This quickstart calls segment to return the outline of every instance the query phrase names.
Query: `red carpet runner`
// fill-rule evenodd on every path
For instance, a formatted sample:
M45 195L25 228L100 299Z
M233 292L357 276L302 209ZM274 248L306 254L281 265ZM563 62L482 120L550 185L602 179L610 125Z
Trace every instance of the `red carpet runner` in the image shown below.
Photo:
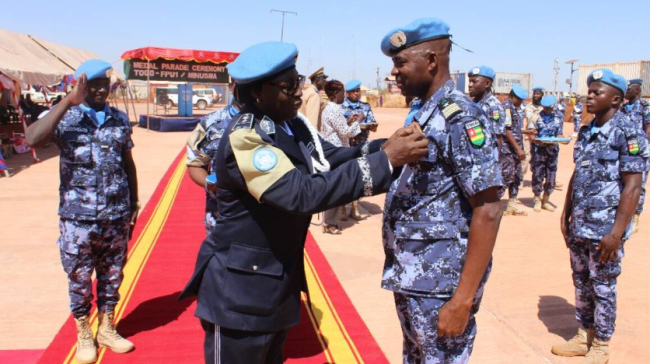
M202 222L205 194L187 176L183 153L176 158L141 215L130 248L124 281L120 290L122 298L116 310L119 331L135 343L136 350L127 354L118 354L100 349L98 363L199 363L203 361L202 351L203 333L197 320L193 315L196 303L191 300L177 302L176 298L191 274L199 247L205 233ZM354 363L383 364L388 362L351 303L319 248L310 234L306 246L306 268L312 303L312 309L303 304L301 324L291 331L285 347L286 363L312 364L335 363L343 364ZM76 363L74 358L76 337L73 318L70 317L40 359L39 363ZM96 331L96 311L91 316Z

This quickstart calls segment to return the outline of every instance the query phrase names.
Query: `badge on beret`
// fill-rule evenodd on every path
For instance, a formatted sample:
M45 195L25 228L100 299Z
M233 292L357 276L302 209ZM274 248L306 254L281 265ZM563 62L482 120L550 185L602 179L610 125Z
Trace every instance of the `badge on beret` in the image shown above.
M253 155L253 166L258 170L262 172L266 172L272 169L277 165L278 161L278 157L274 151L269 148L263 147L255 151Z
M268 135L270 135L275 133L275 123L270 119L266 116L264 116L264 117L260 122L260 128Z
M639 147L637 139L632 139L628 140L628 150L631 155L637 155L639 152Z
M480 69L479 68L475 68L472 70L472 74L476 75L480 73Z
M389 40L392 45L397 48L401 47L406 44L407 40L407 38L404 32L402 31L398 31L389 37Z
M468 136L472 145L476 147L482 147L485 142L485 137L481 123L477 120L473 120L465 123L465 128Z
M445 119L445 120L450 121L453 117L462 112L462 110L459 105L447 99L442 99L439 103L438 105Z
M593 78L594 80L598 80L602 78L603 76L603 72L599 70L593 73Z
M496 121L498 121L500 117L499 114L498 110L493 110L492 114L492 118Z
M235 125L233 126L233 130L245 129L249 129L252 127L254 119L254 115L250 113L246 113L248 114L243 114L237 121Z

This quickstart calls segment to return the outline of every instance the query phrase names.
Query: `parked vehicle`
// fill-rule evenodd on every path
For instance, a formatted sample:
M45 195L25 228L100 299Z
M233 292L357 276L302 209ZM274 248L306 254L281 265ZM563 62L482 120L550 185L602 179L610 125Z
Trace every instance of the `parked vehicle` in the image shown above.
M51 92L46 88L41 89L41 91L37 91L33 86L30 86L29 89L24 90L20 93L25 96L30 93L31 100L36 103L45 103L49 104L61 94L62 98L66 96L66 93L62 92Z
M169 108L176 106L178 103L178 87L157 87L155 93L155 98L154 102L159 105ZM196 91L203 91L203 88L198 90L193 90L192 103L194 106L201 110L205 109L214 103L213 97L207 93L206 93Z

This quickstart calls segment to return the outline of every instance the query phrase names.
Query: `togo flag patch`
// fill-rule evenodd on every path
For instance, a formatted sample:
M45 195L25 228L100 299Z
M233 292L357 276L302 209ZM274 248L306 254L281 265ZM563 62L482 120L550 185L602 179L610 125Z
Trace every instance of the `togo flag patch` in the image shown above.
M509 127L512 126L512 118L510 109L506 109L505 111L506 113L505 126Z
M462 112L462 110L459 105L447 99L442 99L439 103L438 105L445 119L445 120L450 121L453 117Z
M637 139L632 139L628 140L628 150L631 155L637 155L639 152L639 147Z
M492 113L492 118L496 121L498 121L500 118L498 110L493 110Z
M465 123L466 132L470 140L471 144L477 147L482 147L485 142L485 137L483 129L479 121L477 120L473 120Z

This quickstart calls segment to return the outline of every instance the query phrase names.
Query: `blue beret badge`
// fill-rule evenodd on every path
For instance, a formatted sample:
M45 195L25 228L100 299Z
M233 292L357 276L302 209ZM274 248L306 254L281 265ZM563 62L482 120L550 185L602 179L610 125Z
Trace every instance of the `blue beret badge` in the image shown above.
M394 47L399 48L406 44L407 40L406 34L402 31L398 31L389 37L390 42Z
M600 80L603 76L603 72L602 70L598 70L594 72L593 75L592 74L594 80Z
M477 120L473 120L465 123L465 128L468 136L472 145L478 148L482 147L485 142L485 135L481 123Z
M256 169L262 172L266 172L272 169L277 165L278 161L278 157L276 153L270 148L263 147L254 152L253 157L253 164Z

